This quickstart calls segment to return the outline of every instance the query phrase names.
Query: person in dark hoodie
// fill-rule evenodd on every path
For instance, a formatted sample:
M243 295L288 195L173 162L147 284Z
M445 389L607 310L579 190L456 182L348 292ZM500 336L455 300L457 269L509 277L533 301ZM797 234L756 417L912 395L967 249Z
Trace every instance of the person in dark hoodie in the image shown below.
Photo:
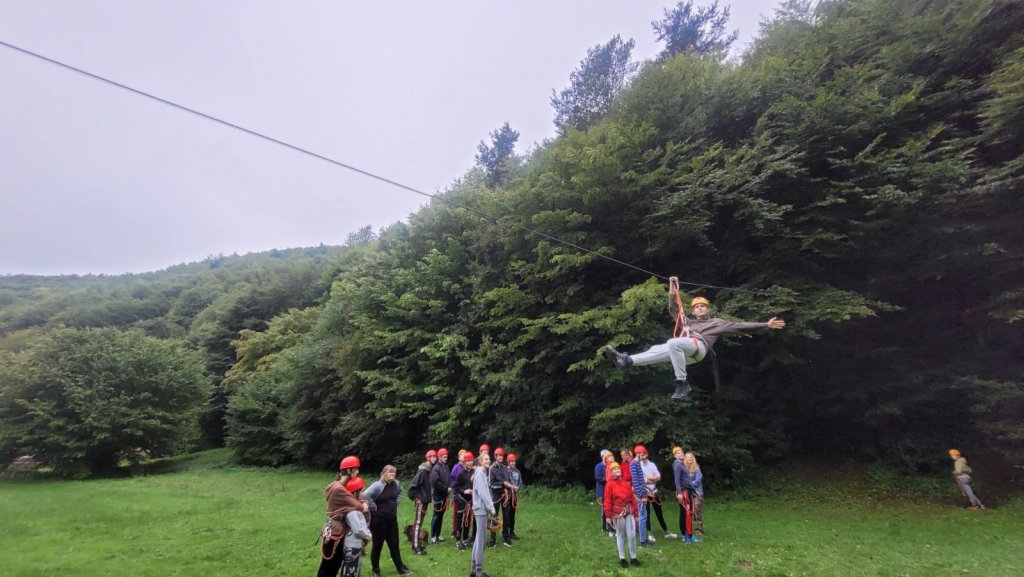
M460 550L464 550L468 547L473 523L473 515L472 506L474 498L473 491L473 483L474 455L468 451L462 454L462 469L458 474L452 488L453 502L455 506L455 515L457 519L456 538L456 547Z
M700 295L692 300L691 307L695 318L687 318L682 310L677 277L671 277L669 283L669 309L680 335L662 344L656 345L644 352L633 355L623 354L608 344L604 349L604 354L618 368L623 369L628 367L671 362L675 375L673 400L683 400L692 389L687 381L687 365L701 361L712 348L719 335L749 333L765 329L779 330L785 327L785 321L774 316L766 322L734 322L710 316L709 301Z
M422 542L420 536L423 523L426 516L427 505L432 502L432 491L429 479L433 466L437 461L437 453L433 450L428 450L425 456L425 460L418 468L410 484L408 496L414 503L414 519L412 535L412 547L414 555L426 555L426 544Z
M447 465L448 451L445 447L437 450L437 461L431 470L429 480L432 492L433 514L431 524L430 543L441 543L445 542L441 535L444 514L448 506L448 499L451 482L450 477L451 471Z
M511 501L513 487L508 467L504 462L505 452L503 448L499 447L494 452L494 460L489 469L489 484L492 502L496 508L500 506L502 518L502 530L503 542L506 547L513 547L510 531ZM496 546L497 532L491 532L490 547Z
M336 577L344 562L344 547L343 540L347 529L346 516L352 512L366 513L370 510L368 505L355 497L346 487L347 483L358 476L360 464L359 459L354 456L347 456L340 461L339 472L335 481L327 485L324 490L327 518L322 534L322 560L316 577Z

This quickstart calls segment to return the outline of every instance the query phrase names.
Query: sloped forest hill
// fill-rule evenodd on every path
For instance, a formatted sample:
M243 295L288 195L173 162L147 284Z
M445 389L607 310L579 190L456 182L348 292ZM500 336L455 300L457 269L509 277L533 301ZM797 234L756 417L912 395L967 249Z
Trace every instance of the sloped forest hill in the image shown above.
M228 442L247 463L327 466L350 450L373 462L414 459L427 446L468 447L485 440L514 450L535 483L584 482L599 450L639 442L662 449L679 443L698 452L708 478L727 483L757 464L791 456L878 460L912 472L934 472L950 466L943 453L954 445L1008 480L1024 461L1024 335L1024 245L1021 185L1024 173L1024 3L1003 1L853 0L785 4L740 62L726 60L721 48L673 43L653 62L629 63L629 43L617 38L590 51L567 90L557 95L559 135L525 156L497 154L515 133L506 125L481 146L480 165L411 217L336 253L246 271L253 278L228 287L213 269L200 271L152 315L109 323L183 339L203 352L216 383L212 407L224 410ZM787 329L747 339L727 338L716 345L720 385L705 362L693 368L693 400L670 403L671 375L665 367L616 372L597 352L607 342L632 352L664 340L671 330L662 280L601 256L688 282L748 290L689 287L712 300L721 317L749 320L786 319ZM56 324L93 326L84 315L127 307L135 278L97 279L95 288L48 288L52 294L96 293L70 308L7 296L0 322L4 343L20 343ZM592 111L584 94L611 85L615 96ZM209 410L206 436L215 443L221 411ZM557 242L552 237L588 248L584 253Z

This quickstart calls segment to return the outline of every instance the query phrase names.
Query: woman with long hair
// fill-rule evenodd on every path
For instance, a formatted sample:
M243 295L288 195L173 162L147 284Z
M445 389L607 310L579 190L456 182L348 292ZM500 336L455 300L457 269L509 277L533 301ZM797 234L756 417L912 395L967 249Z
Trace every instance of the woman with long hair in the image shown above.
M380 577L380 556L385 541L397 571L401 575L411 574L411 570L402 562L400 547L397 513L399 496L403 493L400 483L396 478L396 468L390 464L383 468L379 480L375 482L365 491L364 496L371 509L370 531L372 535L371 562L373 577Z
M702 537L704 533L702 519L702 507L704 495L702 480L702 472L693 452L686 452L683 463L686 468L688 473L691 497L691 516L694 535L690 540L692 542L699 542L698 537Z

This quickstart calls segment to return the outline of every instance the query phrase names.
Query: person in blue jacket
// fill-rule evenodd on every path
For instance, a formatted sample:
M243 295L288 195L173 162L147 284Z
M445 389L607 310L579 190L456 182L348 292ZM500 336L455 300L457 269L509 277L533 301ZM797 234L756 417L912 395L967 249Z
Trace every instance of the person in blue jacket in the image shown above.
M648 509L646 505L647 497L645 478L639 458L634 458L630 460L631 485L635 496L638 508L639 538L639 546L643 548L647 548L651 546L647 530L647 521ZM643 445L636 445L633 451L633 455L642 454L646 455L647 451Z

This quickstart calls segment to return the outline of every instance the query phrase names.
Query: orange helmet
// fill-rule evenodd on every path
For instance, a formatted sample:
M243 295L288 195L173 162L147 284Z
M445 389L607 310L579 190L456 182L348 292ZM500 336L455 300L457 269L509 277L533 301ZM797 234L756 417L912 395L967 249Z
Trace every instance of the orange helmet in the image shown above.
M948 451L949 455L952 456L959 457L961 454L959 450L954 448Z
M706 298L702 297L695 297L691 303L691 307L694 307L699 304L702 304L706 306L710 306L710 302Z

